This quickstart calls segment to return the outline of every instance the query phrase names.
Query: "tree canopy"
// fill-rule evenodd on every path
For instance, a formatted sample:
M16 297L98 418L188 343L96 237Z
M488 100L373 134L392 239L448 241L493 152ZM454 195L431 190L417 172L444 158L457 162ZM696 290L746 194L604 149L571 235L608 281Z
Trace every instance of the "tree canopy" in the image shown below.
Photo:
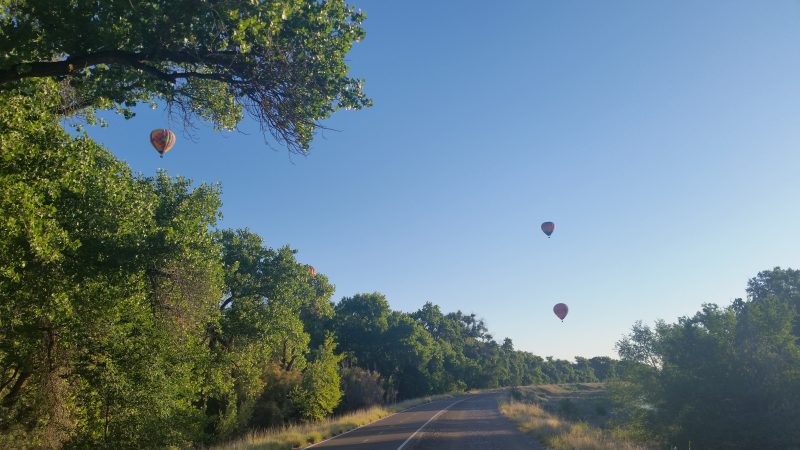
M775 268L760 273L748 283L748 300L735 300L728 308L709 303L693 316L680 318L674 325L659 321L653 329L639 322L617 345L624 362L634 364L628 374L630 392L624 393L629 400L631 423L669 446L687 446L712 449L793 448L800 440L797 424L800 420L800 412L796 407L800 399L800 335L797 331L798 315L797 305L800 288L800 270Z
M160 101L186 121L201 117L221 129L233 129L247 113L259 122L263 130L293 151L306 153L318 123L340 108L359 109L370 104L362 89L362 81L349 76L344 58L354 43L364 37L364 14L340 0L110 0L98 1L6 0L0 9L0 89L12 89L25 79L50 78L60 82L62 102L53 106L56 113L68 114L87 107L117 109L130 117L132 107L141 102Z

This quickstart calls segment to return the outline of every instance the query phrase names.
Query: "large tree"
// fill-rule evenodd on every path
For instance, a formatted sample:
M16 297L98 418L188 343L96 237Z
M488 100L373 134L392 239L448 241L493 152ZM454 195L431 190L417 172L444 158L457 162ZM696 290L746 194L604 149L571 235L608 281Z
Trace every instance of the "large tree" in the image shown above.
M260 427L277 425L293 417L295 405L303 417L315 417L318 412L325 409L313 409L313 414L301 404L282 403L289 391L300 389L300 398L328 403L318 399L299 385L301 372L306 369L313 371L313 383L322 383L328 366L307 366L306 355L309 351L310 336L305 330L301 315L311 320L322 320L334 314L330 304L333 287L322 274L310 275L308 266L296 262L295 251L287 247L273 249L266 246L261 237L247 230L223 230L217 234L224 269L225 293L218 306L221 316L219 329L209 329L209 345L214 353L214 360L223 372L218 390L210 393L206 411L213 419L213 433L223 436L255 424ZM329 342L331 355L334 342Z
M6 0L0 3L0 90L11 89L30 78L51 78L61 81L63 102L56 107L63 115L89 107L114 108L129 116L136 103L160 101L188 122L197 117L210 121L218 128L233 129L247 112L261 124L262 130L293 151L306 152L317 124L339 108L358 109L371 103L362 92L362 81L350 77L344 58L353 44L365 35L360 25L365 14L338 0Z
M207 325L216 322L216 300L221 296L222 272L218 248L207 229L215 225L219 203L217 188L203 185L192 188L189 180L171 179L162 173L154 178L135 177L112 154L82 135L71 137L47 110L58 101L53 82L41 82L37 92L24 95L0 95L0 231L0 365L0 445L11 448L147 448L184 447L200 441L204 417L198 407L208 353L204 339Z

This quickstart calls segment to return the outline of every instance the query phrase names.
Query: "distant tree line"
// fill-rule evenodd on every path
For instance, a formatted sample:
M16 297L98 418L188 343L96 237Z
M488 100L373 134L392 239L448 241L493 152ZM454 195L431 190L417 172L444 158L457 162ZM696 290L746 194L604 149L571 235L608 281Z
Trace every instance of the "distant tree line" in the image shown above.
M760 273L748 283L746 300L738 299L726 307L706 303L693 317L683 317L674 325L659 321L652 327L639 323L616 345L622 360L631 369L625 372L627 382L620 385L619 398L626 407L625 425L644 438L659 441L667 448L716 449L800 449L800 316L800 270L775 268Z
M0 444L7 448L145 448L190 447L222 440L252 428L319 419L333 413L428 394L534 383L591 381L614 378L617 362L606 357L568 361L540 357L514 348L510 338L498 343L475 314L445 313L429 302L413 313L393 311L380 293L359 294L332 302L334 288L324 274L312 274L289 247L272 248L251 231L218 229L220 211L219 188L160 173L152 178L133 174L127 166L81 132L68 134L55 112L62 100L59 84L44 80L29 88L0 94L0 348Z

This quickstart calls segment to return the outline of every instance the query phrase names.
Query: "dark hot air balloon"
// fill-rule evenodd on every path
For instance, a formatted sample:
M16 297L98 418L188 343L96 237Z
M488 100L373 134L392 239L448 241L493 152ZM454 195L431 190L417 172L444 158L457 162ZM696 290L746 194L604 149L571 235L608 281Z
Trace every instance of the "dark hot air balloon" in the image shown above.
M557 303L553 308L554 313L558 317L563 321L566 316L567 316L568 312L568 307L566 304L562 303Z
M161 156L161 157L172 148L176 140L175 134L171 130L165 129L157 129L150 132L150 142L156 150Z
M541 228L542 230L548 237L549 238L553 232L555 228L555 226L553 222L546 222L542 223Z

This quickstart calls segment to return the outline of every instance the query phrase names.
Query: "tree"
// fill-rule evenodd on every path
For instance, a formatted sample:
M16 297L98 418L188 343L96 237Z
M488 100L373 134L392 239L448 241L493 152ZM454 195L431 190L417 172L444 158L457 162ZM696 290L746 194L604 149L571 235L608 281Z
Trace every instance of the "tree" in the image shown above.
M346 365L340 369L340 373L343 395L342 401L336 410L340 412L353 411L359 409L365 408L383 403L385 399L384 381L379 373L374 371L369 371L356 366Z
M618 361L608 357L593 357L588 360L594 373L600 381L608 381L617 378L617 369Z
M302 386L295 391L294 396L297 407L304 419L309 420L320 420L332 412L338 404L342 396L338 364L343 357L334 353L336 346L333 336L329 335L322 346L317 350L315 360L309 364L303 374Z
M281 424L297 416L298 406L280 399L299 386L301 379L299 375L306 367L310 336L306 331L301 316L318 320L330 317L333 313L330 302L333 289L323 274L310 275L306 266L295 261L295 251L288 247L273 249L266 246L261 237L247 230L223 230L217 234L216 241L221 245L221 258L224 269L225 291L218 304L221 319L219 328L209 328L209 346L214 353L222 382L217 391L209 393L206 412L215 424L214 433L223 436L243 430L252 425L263 427Z
M795 331L797 323L796 298L784 291L782 296L775 295L763 296L746 304L746 308L739 314L736 326L737 358L736 362L742 387L742 414L744 434L741 442L764 448L791 448L800 442L800 430L796 425L800 420L800 411L796 406L800 401L800 341Z
M658 369L661 364L661 360L658 346L658 329L664 326L663 322L657 322L655 331L638 320L633 327L631 333L616 343L616 349L622 359L648 365L654 369Z
M760 448L769 449L793 448L800 439L797 425L800 414L795 406L800 400L800 346L793 326L796 322L797 271L777 269L760 273L748 283L749 301L737 300L726 308L707 303L693 317L681 317L676 324L658 323L654 330L637 322L630 334L621 340L617 347L624 362L635 364L626 373L629 383L621 384L620 395L628 402L630 419L669 446L684 446L690 443L692 447L738 449Z
M115 108L130 117L132 107L141 102L163 101L170 110L190 122L194 116L211 122L218 128L233 129L246 111L259 122L263 130L295 152L307 152L316 125L339 108L358 109L371 104L362 91L362 81L349 77L344 58L355 41L362 39L364 14L345 4L344 0L236 0L214 1L180 0L9 0L0 13L0 89L12 89L27 79L50 78L61 82L63 102L53 108L64 115L86 108Z
M576 381L581 382L595 382L599 380L593 369L589 359L577 356L576 355L574 369Z
M524 369L521 385L526 385L550 382L543 371L544 360L540 357L526 352L522 352L523 365Z
M411 314L411 317L420 322L425 329L435 338L440 338L444 336L445 318L438 305L435 305L430 302L426 302L421 309Z
M800 308L800 270L786 269L775 267L774 269L760 272L753 278L748 281L747 288L747 292L751 301L761 301L773 296L786 299Z
M791 305L794 310L789 313L794 316L793 334L800 339L800 270L786 269L775 267L775 269L759 272L759 274L748 282L747 289L748 296L751 301L756 302L765 301L771 298L779 298L783 299Z
M557 359L555 359L549 355L543 363L542 370L550 383L568 383L577 381L574 366L569 361Z
M37 82L37 90L0 94L0 146L3 150L0 172L2 214L0 240L0 341L0 442L15 449L26 446L41 448L78 447L163 448L203 441L204 416L194 405L203 386L208 353L203 342L206 326L216 320L214 306L221 293L221 266L217 258L218 250L207 230L215 224L219 202L217 188L205 185L192 188L190 181L160 174L153 178L136 178L112 154L83 135L69 136L50 112L59 101L54 82Z
M391 311L387 299L378 292L369 294L357 294L351 297L342 298L335 306L335 333L339 340L343 350L352 354L360 367L375 370L384 365L384 360L382 353L383 335L389 327L388 319Z
M432 393L432 377L428 370L428 365L433 355L434 350L432 337L422 326L405 313L394 311L389 315L387 329L378 344L384 357L379 366L379 370L392 376L396 379L400 398L411 398L426 395Z

